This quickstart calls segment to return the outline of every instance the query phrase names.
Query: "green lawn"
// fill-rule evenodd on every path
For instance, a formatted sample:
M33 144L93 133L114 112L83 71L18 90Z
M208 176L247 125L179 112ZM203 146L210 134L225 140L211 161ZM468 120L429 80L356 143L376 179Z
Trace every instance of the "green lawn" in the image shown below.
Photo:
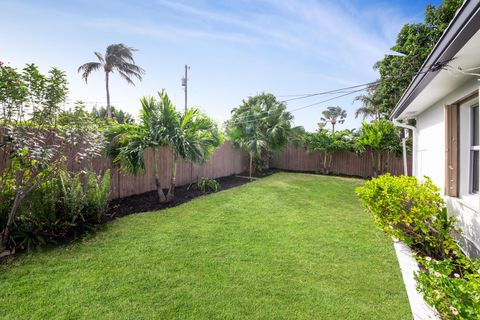
M0 317L10 319L277 319L412 319L391 240L375 227L371 217L361 208L353 189L361 184L361 180L301 174L280 173L252 183L200 198L172 209L128 216L109 224L101 231L74 244L51 250L18 257L8 265L0 266Z

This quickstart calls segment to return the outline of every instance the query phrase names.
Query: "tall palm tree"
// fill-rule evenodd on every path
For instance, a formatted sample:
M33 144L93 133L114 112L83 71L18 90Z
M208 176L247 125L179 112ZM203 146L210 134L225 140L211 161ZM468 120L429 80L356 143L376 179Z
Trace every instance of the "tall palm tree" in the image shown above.
M107 114L109 118L112 118L112 112L110 103L109 82L109 75L115 71L130 84L134 85L132 78L134 77L141 81L142 79L142 75L146 72L142 68L136 65L133 56L133 52L138 50L120 43L121 44L113 44L108 46L104 56L98 52L94 52L99 62L88 62L80 66L77 71L82 74L82 78L87 82L89 75L94 71L96 71L102 68L105 73L106 92L107 102Z
M159 201L166 202L173 200L176 183L177 162L179 157L195 163L205 162L213 150L222 143L223 139L216 124L209 118L201 113L198 109L191 108L183 113L178 113L164 90L159 95L159 99L152 97L145 97L141 99L142 107L140 114L140 122L139 126L123 125L128 130L120 130L110 135L110 140L113 141L112 146L114 161L121 164L122 168L129 173L136 174L145 170L144 150L148 148L153 148L153 168ZM159 147L166 147L171 149L173 157L170 184L166 195L163 191L158 173L157 155Z
M346 117L347 117L347 111L338 106L329 106L331 107L327 107L327 109L322 112L323 117L321 117L321 121L325 123L329 122L330 123L332 124L332 132L335 132L335 126L338 122L340 124L344 123Z
M368 117L372 117L375 121L376 120L380 119L381 115L380 108L380 104L377 100L374 94L368 94L366 95L362 95L355 97L354 101L359 101L361 102L363 106L359 108L355 111L355 118L358 118L359 115L362 115L363 120Z

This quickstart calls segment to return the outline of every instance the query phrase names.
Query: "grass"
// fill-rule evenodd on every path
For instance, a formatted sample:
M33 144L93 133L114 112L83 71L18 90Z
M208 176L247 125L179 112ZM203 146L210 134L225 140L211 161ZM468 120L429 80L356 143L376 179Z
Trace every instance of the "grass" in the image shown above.
M412 319L409 306L391 241L376 229L371 218L360 206L353 189L362 184L361 180L301 174L279 173L252 183L197 199L172 209L129 216L109 224L101 231L73 244L50 250L21 256L7 265L0 266L0 317L8 319L289 319Z

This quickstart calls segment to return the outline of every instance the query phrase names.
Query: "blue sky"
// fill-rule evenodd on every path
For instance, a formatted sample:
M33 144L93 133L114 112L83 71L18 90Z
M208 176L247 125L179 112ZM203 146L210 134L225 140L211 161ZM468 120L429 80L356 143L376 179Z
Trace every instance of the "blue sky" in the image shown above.
M425 6L429 3L437 5L439 1L410 0L396 1L337 0L333 1L293 0L180 1L167 0L115 1L73 0L69 1L0 1L0 60L18 68L34 61L45 72L53 65L67 72L70 91L68 105L76 100L86 101L88 106L105 104L104 77L102 73L92 74L87 86L75 71L82 63L95 60L94 51L104 52L107 45L121 42L138 49L135 55L136 62L146 70L144 80L133 87L114 75L111 85L111 103L135 115L138 111L140 96L153 95L164 87L178 107L183 107L183 89L180 84L184 64L190 64L189 105L197 106L219 121L228 119L231 109L239 105L245 97L264 91L284 95L319 92L374 81L377 77L371 66L382 57L394 43L396 35L404 23L422 20ZM314 131L323 109L330 105L339 105L348 111L348 118L343 127L352 128L360 126L360 119L355 119L353 114L358 105L352 103L354 95L294 112L295 124ZM291 110L320 101L326 97L292 101L287 106Z

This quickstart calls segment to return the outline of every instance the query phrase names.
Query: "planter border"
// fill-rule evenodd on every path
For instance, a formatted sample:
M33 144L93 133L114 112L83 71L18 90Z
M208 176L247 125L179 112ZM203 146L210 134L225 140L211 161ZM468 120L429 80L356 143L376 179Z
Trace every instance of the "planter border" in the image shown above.
M414 277L415 272L419 271L418 263L413 256L411 249L404 243L394 238L393 242L397 258L401 271L406 290L412 313L414 320L440 320L440 318L435 310L430 307L425 301L422 294L419 293L416 289L417 283Z

